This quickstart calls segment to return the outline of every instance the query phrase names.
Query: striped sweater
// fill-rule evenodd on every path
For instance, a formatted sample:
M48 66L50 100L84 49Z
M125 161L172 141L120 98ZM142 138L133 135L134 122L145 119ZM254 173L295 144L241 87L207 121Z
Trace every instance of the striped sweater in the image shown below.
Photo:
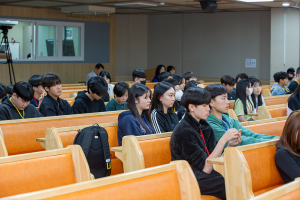
M163 112L159 111L156 109L154 109L151 114L151 120L156 133L161 133L170 132L174 130L175 126L179 123L177 115L175 113L173 114L169 112L167 113L169 114L164 114Z

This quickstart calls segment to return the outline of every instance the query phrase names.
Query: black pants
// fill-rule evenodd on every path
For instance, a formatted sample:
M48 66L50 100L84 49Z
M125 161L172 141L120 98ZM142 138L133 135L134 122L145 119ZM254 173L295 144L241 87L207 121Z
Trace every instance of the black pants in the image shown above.
M217 172L213 170L210 175L210 176L204 179L198 180L199 188L200 186L201 195L207 195L214 196L221 199L226 200L225 181L222 175Z

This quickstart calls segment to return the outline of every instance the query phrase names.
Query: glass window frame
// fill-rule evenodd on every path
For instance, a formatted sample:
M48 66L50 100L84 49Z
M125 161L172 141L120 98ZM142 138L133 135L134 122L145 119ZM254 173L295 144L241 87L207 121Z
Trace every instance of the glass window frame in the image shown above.
M38 20L34 20L11 18L0 18L0 20L4 21L8 20L13 21L18 21L31 22L32 30L32 55L31 59L23 59L13 60L14 63L23 62L43 62L48 61L52 62L67 61L84 61L84 23L77 22L59 21ZM52 56L50 57L46 56L42 57L38 56L38 26L41 25L47 25L58 26L58 33L57 37L58 41L57 46L58 56L56 57ZM81 50L80 56L63 56L62 54L63 42L62 40L63 36L63 31L62 31L64 26L69 26L80 27L81 32L80 43L81 41L80 48L81 46L80 52ZM0 59L0 63L1 62L5 61L5 59ZM36 27L34 31L34 26ZM0 42L1 40L3 38L0 38Z

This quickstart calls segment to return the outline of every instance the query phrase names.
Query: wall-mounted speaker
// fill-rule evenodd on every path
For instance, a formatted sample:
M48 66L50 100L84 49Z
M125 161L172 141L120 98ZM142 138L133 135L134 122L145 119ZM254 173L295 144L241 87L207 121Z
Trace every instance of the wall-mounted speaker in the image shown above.
M215 1L200 1L200 4L204 12L205 11L211 11L215 10L218 6L217 2Z

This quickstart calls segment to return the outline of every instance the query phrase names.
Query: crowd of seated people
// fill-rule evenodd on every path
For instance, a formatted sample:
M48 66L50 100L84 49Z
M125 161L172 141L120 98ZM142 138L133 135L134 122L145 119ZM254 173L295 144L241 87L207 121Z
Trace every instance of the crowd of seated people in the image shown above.
M120 82L111 85L111 77L102 64L97 64L94 71L87 75L86 90L79 91L72 106L65 100L60 97L63 90L60 77L52 72L41 75L33 75L28 82L24 81L19 82L14 85L8 85L0 84L0 120L8 120L88 113L123 110L118 117L118 143L122 147L122 138L127 135L137 136L173 132L170 143L172 160L186 160L194 172L203 195L212 195L222 199L226 198L224 178L214 169L212 164L206 162L207 159L220 157L226 147L240 146L268 141L278 137L256 133L242 126L241 122L253 121L252 114L257 113L258 107L266 105L262 93L262 84L260 80L243 73L238 74L235 79L229 75L222 76L219 84L215 83L206 86L197 81L196 75L190 71L183 74L176 74L175 67L169 65L167 69L161 64L156 69L156 73L153 82L158 82L154 87L154 92L146 86L146 72L142 69L135 69L132 73L132 83ZM299 133L300 116L299 112L300 106L300 69L299 67L293 77L287 72L278 72L274 74L275 83L271 89L273 95L293 94L288 98L287 105L289 118L277 146L276 163L284 180L288 183L300 174L299 147ZM234 107L238 120L231 118L228 112L230 100L235 100ZM296 165L291 168L282 163L289 163Z

